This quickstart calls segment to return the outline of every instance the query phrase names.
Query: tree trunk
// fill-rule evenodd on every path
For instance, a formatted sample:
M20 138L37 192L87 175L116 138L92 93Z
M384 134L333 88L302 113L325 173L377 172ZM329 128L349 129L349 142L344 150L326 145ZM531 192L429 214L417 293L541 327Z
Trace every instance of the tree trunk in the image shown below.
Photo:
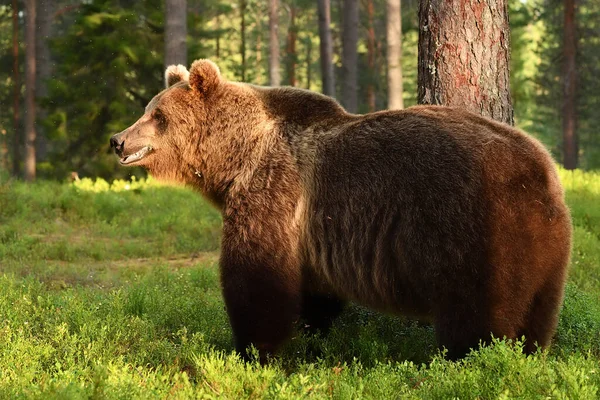
M19 125L20 115L19 116L20 96L19 58L18 15L17 0L12 0L12 7L13 39L13 79L14 83L13 122L13 126L14 130L13 135L13 163L12 172L14 176L20 176L21 150L21 133Z
M511 103L509 73L510 59L509 29L506 0L421 0L419 15L418 98L420 104L437 104L460 107L467 109L509 124L513 124L513 108Z
M165 31L165 68L170 65L177 64L187 65L187 0L166 0Z
M221 20L220 15L216 15L216 30L217 32L215 40L215 56L218 60L220 57L220 38L221 32L220 34L221 24Z
M344 0L343 7L343 30L342 35L343 49L343 69L342 102L349 113L356 113L358 110L357 92L358 86L358 78L357 74L358 68L358 55L357 51L359 18L358 6L359 6L358 0Z
M335 83L333 61L333 46L331 28L330 0L318 0L318 14L319 26L320 48L320 60L322 80L322 90L324 94L335 98Z
M263 33L264 27L262 23L263 19L262 14L262 7L256 7L254 16L255 18L255 28L254 32L256 33L255 44L255 64L254 68L255 76L254 81L255 83L264 84L262 80L265 74L261 73L262 67L262 47ZM258 78L261 81L257 81Z
M279 86L281 82L279 51L278 28L279 19L278 10L278 0L269 0L269 86Z
M575 20L575 0L565 0L564 5L564 54L563 77L563 163L565 168L571 170L576 168L578 163L577 117L576 108L577 96L576 98L577 76L576 62L577 42Z
M36 50L35 46L36 42L36 0L26 0L26 29L25 33L26 55L25 99L25 147L24 170L24 179L29 182L35 180L36 172L36 151L35 147L36 131L36 103L35 99L36 77Z
M375 57L376 45L374 23L374 9L373 0L366 0L367 17L368 21L367 32L367 59L369 71L368 72L367 98L368 112L374 112L376 108L375 82L376 78Z
M388 97L388 109L400 109L404 108L403 99L402 56L402 40L401 17L401 0L387 0L387 27L386 31L387 41Z
M245 17L246 19L246 14L247 0L240 0L240 5L241 27L241 38L240 51L242 60L241 61L241 81L244 82L246 81L246 22Z
M40 107L40 100L48 96L47 86L47 82L51 75L51 65L49 42L52 32L52 26L55 0L38 0L37 5L37 21L36 44L37 75L36 90L36 104L38 108L37 118L40 120L46 119L47 113L44 107ZM37 130L37 157L40 162L46 160L48 149L48 140L45 132L42 126L38 123Z
M306 85L306 89L310 90L312 77L311 71L312 57L312 41L310 35L307 35L306 40L306 80L307 78Z
M287 40L287 69L288 81L290 86L297 86L296 77L296 65L297 61L296 46L297 34L296 21L296 8L293 2L290 6L290 21L288 29Z

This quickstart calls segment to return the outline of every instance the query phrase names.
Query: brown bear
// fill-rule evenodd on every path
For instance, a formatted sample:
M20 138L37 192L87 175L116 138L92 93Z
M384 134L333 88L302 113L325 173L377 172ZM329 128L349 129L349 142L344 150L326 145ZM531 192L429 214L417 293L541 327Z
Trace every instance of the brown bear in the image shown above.
M269 88L224 80L215 64L207 60L197 60L188 72L183 66L170 66L166 72L167 88L150 101L143 116L130 127L110 139L123 165L144 166L155 178L181 182L196 188L222 212L223 230L220 269L222 288L238 351L243 355L252 343L262 356L275 352L291 334L296 321L302 318L311 326L325 331L346 300L383 312L413 316L433 320L439 345L447 348L449 358L459 358L491 337L526 338L527 353L550 344L561 305L571 246L570 217L552 158L539 142L516 129L460 109L437 106L419 106L399 111L385 111L364 115L349 114L333 99L310 91L287 87Z

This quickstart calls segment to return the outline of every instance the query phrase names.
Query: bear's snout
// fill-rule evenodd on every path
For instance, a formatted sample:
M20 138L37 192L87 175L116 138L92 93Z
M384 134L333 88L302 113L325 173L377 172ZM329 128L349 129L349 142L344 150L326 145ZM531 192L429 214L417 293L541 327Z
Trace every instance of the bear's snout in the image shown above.
M118 138L119 134L115 134L117 135L112 136L110 140L110 147L115 149L116 155L121 156L123 152L124 148L124 141L123 141Z

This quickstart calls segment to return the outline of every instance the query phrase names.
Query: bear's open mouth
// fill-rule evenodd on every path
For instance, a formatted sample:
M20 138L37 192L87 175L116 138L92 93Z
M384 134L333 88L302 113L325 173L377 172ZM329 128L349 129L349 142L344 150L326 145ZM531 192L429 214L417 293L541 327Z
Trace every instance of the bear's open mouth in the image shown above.
M123 157L119 159L120 164L124 165L133 163L134 162L141 160L143 158L153 150L152 146L144 146L143 148L132 154Z

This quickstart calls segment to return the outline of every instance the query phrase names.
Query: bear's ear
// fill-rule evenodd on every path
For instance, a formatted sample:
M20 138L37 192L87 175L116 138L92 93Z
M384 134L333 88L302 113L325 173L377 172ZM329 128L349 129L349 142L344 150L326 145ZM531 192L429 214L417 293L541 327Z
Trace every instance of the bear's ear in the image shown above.
M165 74L165 85L167 89L176 83L181 81L185 81L189 80L189 73L184 65L178 64L180 65L171 65L166 69Z
M200 94L205 95L209 94L212 90L218 86L221 78L218 66L211 61L204 59L193 61L190 71L189 82L191 87L199 92Z

